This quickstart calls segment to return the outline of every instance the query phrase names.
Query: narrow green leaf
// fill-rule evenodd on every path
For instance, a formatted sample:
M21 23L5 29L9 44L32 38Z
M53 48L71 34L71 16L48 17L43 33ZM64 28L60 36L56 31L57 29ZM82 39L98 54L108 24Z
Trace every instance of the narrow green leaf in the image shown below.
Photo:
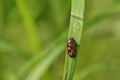
M84 0L72 0L72 4L71 15L72 15L70 20L70 24L68 38L74 38L76 41L77 45L79 45L79 46L77 46L78 51L77 51L76 55L77 54L79 53L79 49L80 43L81 36L83 23L82 19L83 19L84 5ZM74 73L75 69L76 62L76 58L72 58L68 56L70 55L66 54L65 65L64 76L63 80L72 80L73 78Z

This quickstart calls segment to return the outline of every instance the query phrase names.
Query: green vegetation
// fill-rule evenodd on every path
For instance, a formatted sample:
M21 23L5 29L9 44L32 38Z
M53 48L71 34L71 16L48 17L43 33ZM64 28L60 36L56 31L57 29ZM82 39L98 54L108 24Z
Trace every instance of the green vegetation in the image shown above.
M83 20L84 6L84 0L72 0L72 4L71 7L72 5L71 11L71 15L72 15L70 19L70 25L69 29L68 40L70 38L74 38L76 42L77 46L77 50L78 50L76 54L79 54L80 44L81 37L83 26ZM75 71L76 60L77 56L74 58L69 57L68 53L67 55L67 50L66 52L65 67L64 76L63 80L73 80L74 71Z
M120 80L120 40L120 1L118 0L0 0L0 80L64 80ZM66 53L66 45L67 41L70 36L74 38L79 46L78 47L77 57L75 59L71 59ZM82 37L81 35L82 32Z

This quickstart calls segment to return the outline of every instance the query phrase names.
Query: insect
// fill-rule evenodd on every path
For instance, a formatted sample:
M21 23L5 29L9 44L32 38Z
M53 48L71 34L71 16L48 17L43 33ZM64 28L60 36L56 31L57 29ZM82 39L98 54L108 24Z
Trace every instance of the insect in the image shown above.
M70 38L67 43L67 47L68 55L73 58L75 58L76 57L77 47L76 41L72 38Z

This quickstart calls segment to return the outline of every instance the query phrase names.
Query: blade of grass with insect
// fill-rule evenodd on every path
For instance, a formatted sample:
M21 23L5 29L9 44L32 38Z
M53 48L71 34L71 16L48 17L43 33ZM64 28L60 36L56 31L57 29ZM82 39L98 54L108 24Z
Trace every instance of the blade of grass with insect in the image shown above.
M31 52L33 53L37 53L40 48L40 44L38 43L40 43L37 35L37 31L35 22L31 14L29 9L27 7L24 0L15 0L18 8L21 14L21 16L25 25L24 27L27 35L30 46Z
M77 45L77 49L79 49L80 44L81 35L82 31L83 21L84 5L84 0L72 0L72 4L71 15L72 15L70 19L70 24L68 38L74 38L77 44L78 45L79 45L78 47ZM64 75L63 80L72 80L73 78L74 73L75 69L76 62L76 58L72 58L68 56L70 55L66 54L65 65L64 71ZM76 55L77 54L80 52L77 51Z

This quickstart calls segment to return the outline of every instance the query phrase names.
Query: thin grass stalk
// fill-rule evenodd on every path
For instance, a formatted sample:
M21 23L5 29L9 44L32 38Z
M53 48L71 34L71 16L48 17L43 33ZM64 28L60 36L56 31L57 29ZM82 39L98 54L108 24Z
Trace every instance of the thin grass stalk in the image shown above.
M82 32L83 20L84 5L84 0L72 0L72 7L71 12L70 25L69 29L68 40L70 38L74 38L74 39L76 42L78 46L77 45L77 50L78 50L76 54L79 54L79 49L81 37ZM64 75L63 80L72 80L73 78L74 73L75 69L77 56L75 58L71 58L67 53L67 50L66 52L66 57L65 62Z

